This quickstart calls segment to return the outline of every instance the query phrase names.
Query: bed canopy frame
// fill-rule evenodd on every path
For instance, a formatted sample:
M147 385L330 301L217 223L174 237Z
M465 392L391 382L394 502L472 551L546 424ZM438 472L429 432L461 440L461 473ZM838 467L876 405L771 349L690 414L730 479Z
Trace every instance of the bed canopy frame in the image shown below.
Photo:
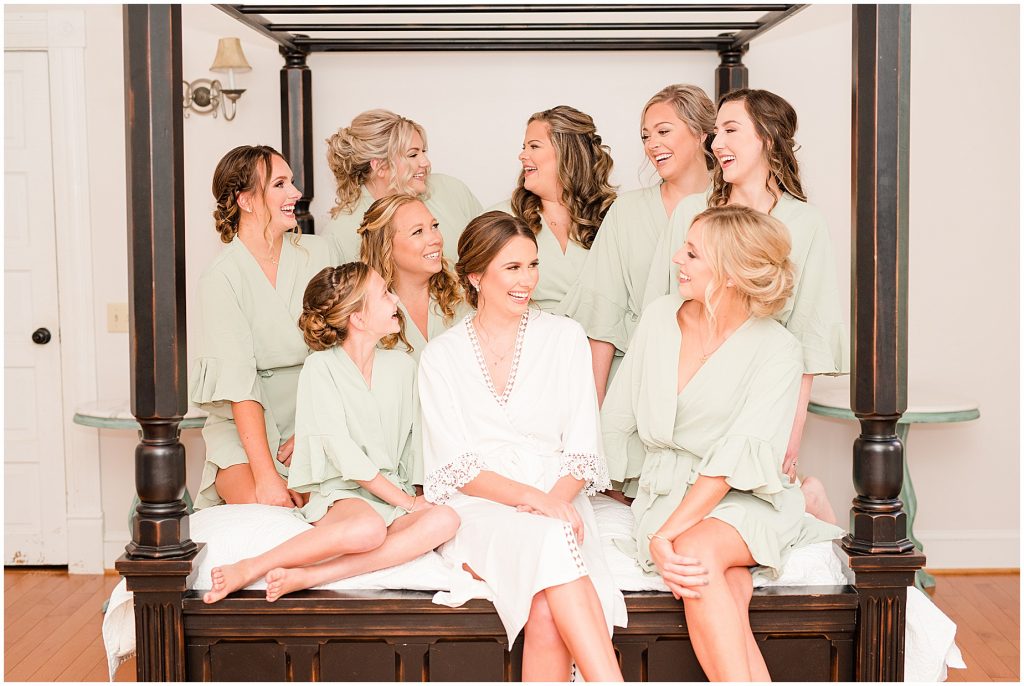
M124 28L130 293L131 407L142 428L135 458L135 479L140 502L133 520L132 539L116 566L135 595L138 680L517 680L522 645L509 646L490 602L475 600L456 610L431 604L429 593L405 591L351 592L305 591L268 605L259 592L239 592L210 607L188 589L206 545L191 540L185 502L185 456L178 429L187 408L181 27L181 8L175 5L125 5ZM850 533L833 545L848 569L848 586L776 588L756 591L751 606L751 622L774 678L788 680L902 680L907 588L925 558L907 538L905 513L898 498L902 482L902 446L894 429L906 406L910 12L909 5L853 5L851 405L862 427L853 447L854 498L850 512ZM716 50L722 58L715 75L718 95L748 85L743 58L751 39L802 9L803 5L685 5L496 5L336 6L222 5L218 7L278 43L285 62L280 72L283 152L305 194L297 209L302 231L313 232L309 203L313 194L311 75L305 60L310 52L400 50ZM631 625L613 638L627 680L702 680L704 676L689 645L681 603L665 593L626 593ZM488 14L524 16L523 23L475 21ZM629 22L590 21L610 13L629 16ZM571 19L545 20L553 14Z

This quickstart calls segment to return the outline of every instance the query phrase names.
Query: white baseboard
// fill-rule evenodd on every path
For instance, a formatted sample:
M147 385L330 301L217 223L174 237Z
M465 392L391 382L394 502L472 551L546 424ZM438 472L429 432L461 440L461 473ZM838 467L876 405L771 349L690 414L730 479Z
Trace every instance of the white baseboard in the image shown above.
M924 547L924 552L927 558L926 567L938 569L999 569L1020 567L1020 539L1018 530L980 529L982 530L921 530L915 532Z

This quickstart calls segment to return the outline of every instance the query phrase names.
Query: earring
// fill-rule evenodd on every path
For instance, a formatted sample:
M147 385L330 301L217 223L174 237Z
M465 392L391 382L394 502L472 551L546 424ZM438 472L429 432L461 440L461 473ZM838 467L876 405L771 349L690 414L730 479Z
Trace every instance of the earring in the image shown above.
M733 287L734 285L731 279L729 279L728 281L727 279L726 286L729 287Z

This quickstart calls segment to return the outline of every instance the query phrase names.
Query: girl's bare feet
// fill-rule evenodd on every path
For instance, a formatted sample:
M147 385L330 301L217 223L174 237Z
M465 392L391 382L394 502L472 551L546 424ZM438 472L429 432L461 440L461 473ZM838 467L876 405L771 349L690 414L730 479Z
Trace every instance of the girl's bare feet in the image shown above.
M203 595L204 602L209 604L217 602L232 592L246 587L258 578L258 574L253 578L248 560L243 560L234 564L216 567L211 571L212 589Z
M318 584L315 579L310 578L309 570L304 568L284 568L280 567L271 570L264 578L267 584L266 595L267 602L274 602L282 596L295 591L306 589Z

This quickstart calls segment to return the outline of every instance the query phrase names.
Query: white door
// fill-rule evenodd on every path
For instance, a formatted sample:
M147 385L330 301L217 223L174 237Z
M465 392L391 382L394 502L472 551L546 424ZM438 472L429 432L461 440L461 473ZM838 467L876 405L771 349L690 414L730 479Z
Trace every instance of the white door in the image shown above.
M5 359L4 392L5 444L4 461L5 517L4 564L67 565L66 503L60 361L50 119L48 61L46 52L5 51L5 116L4 289Z

